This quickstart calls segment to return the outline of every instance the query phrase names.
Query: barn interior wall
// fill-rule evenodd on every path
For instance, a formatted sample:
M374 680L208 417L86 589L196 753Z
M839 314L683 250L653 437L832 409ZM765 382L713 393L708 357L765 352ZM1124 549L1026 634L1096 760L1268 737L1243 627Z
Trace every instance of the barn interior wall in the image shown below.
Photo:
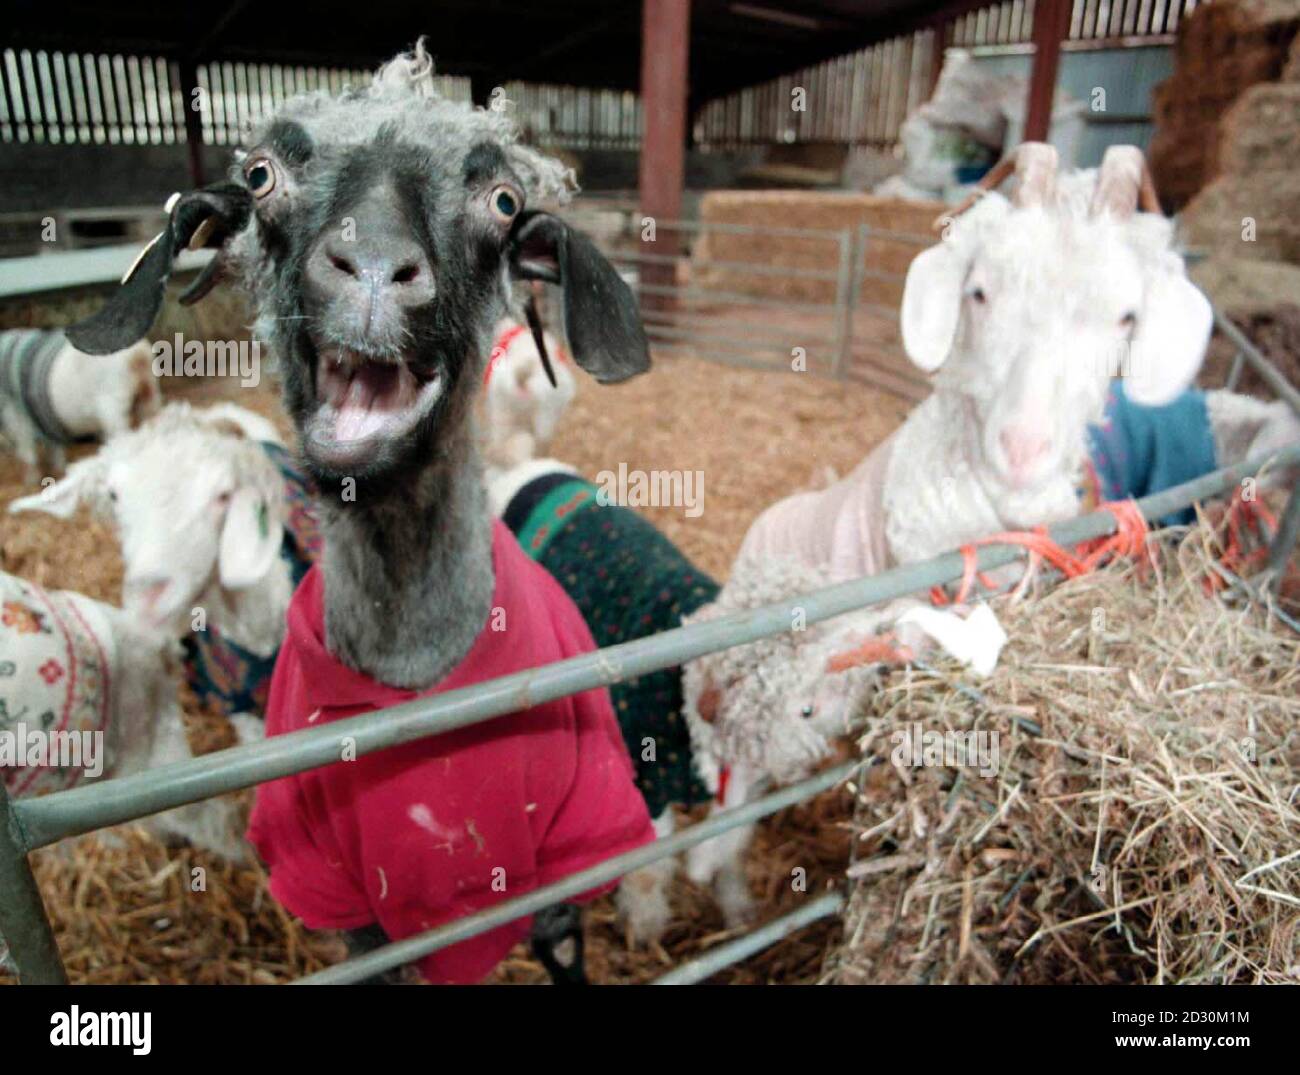
M1156 85L1171 75L1174 67L1173 47L1163 45L1136 48L1066 51L1061 55L1057 88L1090 106L1080 144L1078 166L1098 165L1106 147L1118 143L1135 144L1146 149L1154 130L1151 108L1152 94ZM1000 75L1017 75L1029 79L1033 54L996 52L982 54L977 50L975 58L980 67ZM1097 88L1105 91L1105 111L1093 111L1091 106Z

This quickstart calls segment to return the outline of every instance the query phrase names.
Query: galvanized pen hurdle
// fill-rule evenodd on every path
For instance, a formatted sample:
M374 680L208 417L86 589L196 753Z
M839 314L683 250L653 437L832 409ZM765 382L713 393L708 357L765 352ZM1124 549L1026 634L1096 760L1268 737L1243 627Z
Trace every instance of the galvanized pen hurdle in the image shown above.
M810 623L961 579L965 564L955 552L705 623L677 629L430 698L413 701L370 714L35 799L9 800L0 784L0 929L24 984L63 983L67 978L28 859L29 852L67 838L338 761L345 741L357 756L509 713L523 707L599 687L789 630L796 610ZM731 829L808 799L847 780L870 761L861 759L833 767L743 806L724 811L681 832L475 914L349 960L299 980L299 984L353 983L517 919ZM809 923L840 911L842 896L830 893L814 897L803 907L674 970L659 981L665 985L698 982ZM1154 519L1225 491L1268 466L1300 465L1300 443L1267 457L1249 460L1138 501L1144 517ZM1292 491L1272 543L1269 564L1277 582L1300 532L1300 483ZM1101 510L1050 527L1051 539L1068 546L1115 532L1116 518ZM1300 396L1245 337L1233 339L1244 355L1300 414ZM982 571L1011 564L1026 555L1019 545L988 545L976 549L977 567ZM1233 580L1256 600L1262 596L1243 580Z

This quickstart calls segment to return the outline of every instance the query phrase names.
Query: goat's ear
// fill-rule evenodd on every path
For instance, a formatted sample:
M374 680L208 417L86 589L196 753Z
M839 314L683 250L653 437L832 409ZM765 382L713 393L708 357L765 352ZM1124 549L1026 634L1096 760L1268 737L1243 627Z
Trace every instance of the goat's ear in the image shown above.
M1148 286L1136 333L1131 344L1125 387L1128 397L1136 404L1153 407L1166 405L1188 388L1198 373L1204 357L1213 325L1213 313L1209 301L1181 271L1162 271Z
M243 487L234 492L227 508L219 544L218 567L222 587L235 590L248 588L262 579L271 568L280 549L283 538L283 525L273 514L266 498L254 488Z
M165 229L150 242L124 278L122 285L102 309L66 330L66 336L76 348L88 354L102 355L124 350L145 337L152 326L163 303L166 284L178 254L193 242L198 246L219 246L226 238L243 229L250 216L253 198L250 192L240 184L225 181L174 199ZM215 276L220 254L181 299L206 292Z
M88 495L99 480L102 468L98 459L93 457L71 465L63 478L44 487L41 492L15 499L9 504L8 511L12 513L31 511L42 511L59 518L69 518L77 508L84 495Z
M544 281L562 286L565 330L574 361L602 383L616 383L648 370L650 363L648 347L634 294L590 239L551 214L538 211L521 215L510 237L508 251L513 274L520 279Z
M951 350L960 314L962 289L967 266L945 241L916 256L911 263L906 276L900 316L903 346L912 362L926 372L933 372L945 361Z

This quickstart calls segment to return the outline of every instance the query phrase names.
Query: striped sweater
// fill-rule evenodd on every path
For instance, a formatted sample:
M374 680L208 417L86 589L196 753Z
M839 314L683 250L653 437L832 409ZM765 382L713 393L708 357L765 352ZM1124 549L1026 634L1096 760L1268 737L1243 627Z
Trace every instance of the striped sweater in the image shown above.
M56 357L67 345L66 338L59 332L32 329L0 331L0 407L11 407L30 418L40 436L51 442L66 444L73 439L54 410L49 391L50 371Z

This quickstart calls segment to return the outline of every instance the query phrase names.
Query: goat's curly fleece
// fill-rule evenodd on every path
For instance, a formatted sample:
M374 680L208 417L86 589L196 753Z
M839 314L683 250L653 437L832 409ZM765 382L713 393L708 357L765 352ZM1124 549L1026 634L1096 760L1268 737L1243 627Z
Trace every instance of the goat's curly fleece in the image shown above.
M73 438L61 420L50 398L49 383L50 373L55 360L68 344L62 333L36 329L0 331L0 414L9 406L30 420L36 432L46 440L60 444L69 443Z
M345 145L367 141L384 129L406 143L427 146L429 152L463 158L476 143L489 142L500 145L522 183L528 203L567 203L578 189L573 168L518 142L518 128L504 110L484 109L444 98L438 91L433 62L421 37L411 53L403 53L380 67L369 85L349 88L340 94L320 90L292 97L277 109L271 122L259 127L235 155L229 171L230 180L243 183L242 169L250 148L258 145L266 138L271 124L287 120L301 123L320 144ZM255 295L259 284L256 275L263 255L255 219L225 246L225 256ZM259 324L259 339L268 340L274 337Z
M697 658L683 667L685 708L697 765L708 782L716 785L718 763L748 765L780 785L803 778L831 753L830 740L849 730L833 721L804 718L792 700L813 697L826 675L827 644L843 617L833 619ZM684 625L702 623L739 611L751 609L823 588L830 583L829 572L786 557L738 560L717 600L682 620ZM846 713L879 682L873 669L863 666L835 674L836 682L849 700ZM700 696L707 682L718 687L722 695L713 721L704 721L699 714Z

